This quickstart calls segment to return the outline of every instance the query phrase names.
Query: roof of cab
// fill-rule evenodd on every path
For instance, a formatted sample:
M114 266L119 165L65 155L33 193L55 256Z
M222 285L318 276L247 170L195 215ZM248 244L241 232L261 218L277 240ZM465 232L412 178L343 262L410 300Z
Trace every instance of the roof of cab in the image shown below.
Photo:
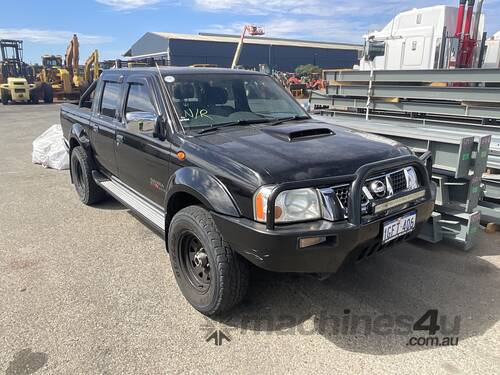
M237 69L222 68L204 67L180 67L160 66L159 68L162 74L170 74L174 75L181 74L255 74L264 75L266 74L257 71L253 71ZM125 75L138 72L157 72L157 67L134 67L130 68L108 69L103 71L103 74L121 73Z

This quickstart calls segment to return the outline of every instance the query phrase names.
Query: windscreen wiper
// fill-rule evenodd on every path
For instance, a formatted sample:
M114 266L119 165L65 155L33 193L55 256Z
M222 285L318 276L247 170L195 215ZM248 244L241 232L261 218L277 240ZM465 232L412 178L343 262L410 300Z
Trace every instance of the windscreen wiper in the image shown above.
M211 132L217 131L220 128L232 126L245 125L251 124L266 123L275 120L271 118L269 119L252 119L244 120L242 119L223 123L215 124L214 124L197 132L197 134L205 134Z
M303 120L310 119L310 117L309 116L301 115L296 115L287 117L279 118L278 118L273 121L268 124L272 126L277 125L286 122L290 121Z

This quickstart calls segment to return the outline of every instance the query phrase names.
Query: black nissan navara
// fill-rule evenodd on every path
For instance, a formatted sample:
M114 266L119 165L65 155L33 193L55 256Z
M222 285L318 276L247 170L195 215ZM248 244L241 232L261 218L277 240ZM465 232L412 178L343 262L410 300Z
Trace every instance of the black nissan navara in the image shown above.
M429 177L429 152L418 157L406 147L391 140L312 119L297 101L270 76L250 71L210 68L159 67L106 70L87 90L77 105L62 105L61 122L70 157L71 180L82 202L89 205L101 201L108 193L131 209L154 229L163 235L177 282L186 299L203 314L212 315L228 310L243 298L248 288L250 264L276 272L334 273L343 265L377 253L388 246L416 236L433 211L435 192Z

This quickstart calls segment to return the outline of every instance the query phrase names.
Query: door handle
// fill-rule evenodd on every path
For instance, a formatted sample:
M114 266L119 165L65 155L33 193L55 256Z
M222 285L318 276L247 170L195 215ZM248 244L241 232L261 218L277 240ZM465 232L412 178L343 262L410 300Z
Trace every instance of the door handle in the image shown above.
M98 132L99 128L98 124L91 123L90 126L90 127L94 132Z
M123 135L119 134L117 134L116 137L117 144L119 143L123 143L124 137Z

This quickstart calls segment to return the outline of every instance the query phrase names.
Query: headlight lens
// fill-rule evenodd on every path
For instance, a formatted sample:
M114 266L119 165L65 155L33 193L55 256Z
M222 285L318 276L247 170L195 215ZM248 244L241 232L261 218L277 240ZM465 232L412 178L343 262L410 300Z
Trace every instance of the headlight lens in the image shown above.
M312 220L321 218L321 212L319 199L317 189L307 188L299 189L284 191L277 196L275 203L275 223L286 223ZM254 217L256 221L262 222L266 222L267 218L267 213L268 199L274 186L264 186L259 189L254 196Z

